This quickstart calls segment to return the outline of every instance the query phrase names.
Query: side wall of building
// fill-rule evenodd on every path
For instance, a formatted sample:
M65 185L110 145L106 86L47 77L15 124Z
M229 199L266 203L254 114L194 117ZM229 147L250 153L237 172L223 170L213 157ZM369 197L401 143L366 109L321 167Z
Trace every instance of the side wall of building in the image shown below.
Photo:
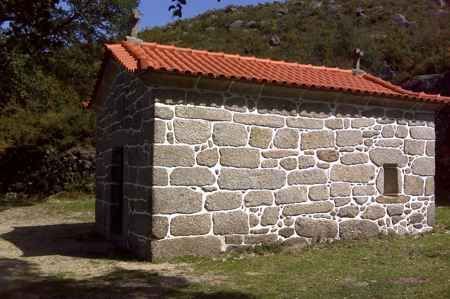
M435 136L433 112L388 108L374 106L263 97L247 97L227 92L221 93L193 90L153 88L152 93L155 109L153 157L152 238L151 251L154 258L193 254L212 255L234 247L278 242L307 243L330 239L351 239L392 232L397 234L418 233L430 230L434 220L434 156ZM387 195L385 187L391 189Z
M111 61L105 70L111 78L108 92L96 112L96 152L96 230L109 239L132 251L138 256L144 258L149 258L150 251L151 217L151 191L152 181L151 156L150 152L153 135L153 107L151 103L150 89L139 79L122 68L115 63Z

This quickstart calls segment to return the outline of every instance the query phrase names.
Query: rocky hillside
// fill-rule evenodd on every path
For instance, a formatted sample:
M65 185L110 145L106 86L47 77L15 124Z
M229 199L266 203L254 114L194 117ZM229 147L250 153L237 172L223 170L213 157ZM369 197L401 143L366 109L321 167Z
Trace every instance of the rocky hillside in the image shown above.
M142 32L141 36L144 40L189 47L294 61L301 63L352 68L352 57L351 53L354 48L361 48L365 53L362 62L363 68L388 80L412 89L450 94L450 75L444 73L450 71L450 0L342 0L338 1L328 0L289 0L268 4L262 4L255 6L230 6L222 10L213 10L191 19L174 22L165 27L148 29Z

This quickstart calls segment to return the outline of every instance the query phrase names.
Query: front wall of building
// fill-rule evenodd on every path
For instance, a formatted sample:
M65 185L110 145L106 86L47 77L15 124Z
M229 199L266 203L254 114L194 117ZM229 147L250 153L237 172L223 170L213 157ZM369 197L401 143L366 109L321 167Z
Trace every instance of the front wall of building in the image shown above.
M227 92L220 93L192 90L153 88L152 93L155 111L152 163L153 167L152 223L151 250L154 258L193 254L210 255L238 246L283 242L304 244L330 239L351 239L393 232L400 234L424 232L430 230L434 220L434 155L435 137L433 112L408 110L292 99L245 97ZM389 190L398 189L399 196L384 196L386 185Z

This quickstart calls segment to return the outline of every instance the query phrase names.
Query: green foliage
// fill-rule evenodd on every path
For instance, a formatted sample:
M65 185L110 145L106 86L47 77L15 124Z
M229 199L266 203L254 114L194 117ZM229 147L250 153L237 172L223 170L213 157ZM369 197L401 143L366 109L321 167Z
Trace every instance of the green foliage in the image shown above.
M138 5L138 0L49 0L41 1L6 0L0 2L0 76L0 145L4 147L27 145L36 145L42 147L53 147L59 150L63 150L73 146L93 143L94 125L93 112L81 109L81 102L87 100L91 97L102 57L102 44L110 40L121 39L129 32L131 11Z
M361 48L365 53L362 62L362 67L373 74L383 75L384 65L389 65L396 75L389 80L399 83L416 75L426 73L439 73L450 69L450 60L448 55L450 46L450 12L438 14L440 8L435 1L404 0L388 1L367 0L361 1L349 0L335 1L335 6L322 1L322 6L315 8L311 1L290 1L256 5L252 7L239 7L235 10L224 10L208 12L192 19L176 21L168 26L144 30L140 35L144 40L189 47L279 59L309 64L333 66L348 68L352 67L352 49ZM409 26L398 25L392 18L397 14L403 14L413 24ZM272 35L278 35L282 43L278 46L270 46L269 41ZM241 20L245 22L241 28L231 29L228 25L237 20ZM359 7L363 9L366 17L358 17L355 10ZM249 27L244 24L250 21L256 21L256 26ZM282 8L288 8L288 14L277 13Z

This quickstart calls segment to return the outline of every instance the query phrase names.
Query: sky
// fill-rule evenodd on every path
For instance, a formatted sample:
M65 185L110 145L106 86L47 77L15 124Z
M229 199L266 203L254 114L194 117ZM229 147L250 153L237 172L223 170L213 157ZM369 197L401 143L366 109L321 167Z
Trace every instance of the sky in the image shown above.
M143 16L140 25L141 30L147 27L162 26L172 21L176 20L171 15L168 9L172 2L171 0L141 0L139 8ZM221 0L221 2L217 2L216 0L188 0L188 4L183 8L183 19L192 17L211 9L216 9L223 8L229 5L249 5L261 3L274 2L274 0Z

